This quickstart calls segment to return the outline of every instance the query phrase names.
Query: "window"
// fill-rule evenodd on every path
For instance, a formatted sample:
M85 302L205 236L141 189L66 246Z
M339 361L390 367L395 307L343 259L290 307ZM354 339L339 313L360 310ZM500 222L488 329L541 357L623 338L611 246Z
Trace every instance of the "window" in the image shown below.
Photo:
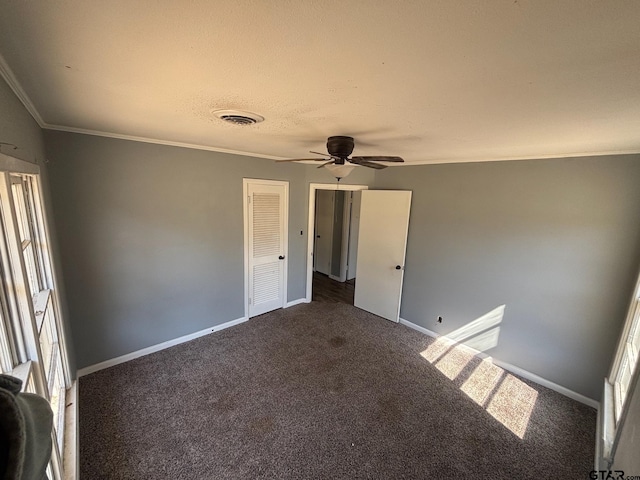
M0 154L0 166L8 164L15 168L8 172L0 172L0 371L13 375L23 380L23 390L38 394L50 401L54 416L52 457L47 471L50 478L60 480L64 477L63 466L65 414L65 402L68 388L71 384L56 287L52 267L37 167Z
M610 461L614 453L614 444L616 432L628 408L630 387L639 363L640 339L640 278L639 278L632 298L627 317L609 377L605 382L605 392L603 400L604 419L603 424L603 457Z
M634 299L630 316L630 327L621 345L621 358L617 369L611 378L614 386L615 412L616 422L619 422L627 395L633 374L638 364L638 355L640 344L640 292L636 292Z

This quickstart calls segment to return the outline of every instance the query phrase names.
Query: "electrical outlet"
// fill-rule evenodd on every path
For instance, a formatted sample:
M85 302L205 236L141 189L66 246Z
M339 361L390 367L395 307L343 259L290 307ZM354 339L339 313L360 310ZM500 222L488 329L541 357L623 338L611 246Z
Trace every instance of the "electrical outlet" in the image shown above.
M438 316L437 321L437 323L442 323L443 319L441 316Z

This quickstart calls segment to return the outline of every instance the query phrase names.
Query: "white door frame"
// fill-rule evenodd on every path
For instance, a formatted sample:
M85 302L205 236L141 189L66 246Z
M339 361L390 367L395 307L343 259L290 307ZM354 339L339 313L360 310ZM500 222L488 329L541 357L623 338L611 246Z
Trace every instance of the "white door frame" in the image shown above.
M309 186L309 202L308 225L307 265L306 286L306 296L305 300L307 303L312 301L313 258L314 235L313 235L315 223L315 210L316 190L355 191L367 190L370 188L366 185L332 184L311 183Z
M349 247L351 234L350 225L351 227L352 205L352 199L351 195L347 198L345 194L345 199L343 207L343 221L342 230L343 234L340 249L341 247L340 274L338 280L341 282L345 282L348 274L347 269L348 265Z
M249 237L248 184L255 184L284 186L285 194L284 208L283 217L285 234L284 237L284 283L283 287L284 291L283 303L282 307L286 307L288 296L288 262L289 258L288 253L289 207L289 182L285 181L243 178L243 202L244 258L244 318L249 320Z

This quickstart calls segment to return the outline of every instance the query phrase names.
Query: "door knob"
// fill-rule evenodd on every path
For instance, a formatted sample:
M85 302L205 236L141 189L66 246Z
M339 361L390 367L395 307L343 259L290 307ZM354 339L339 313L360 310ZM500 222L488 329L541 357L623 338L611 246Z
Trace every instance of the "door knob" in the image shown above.
M286 257L282 255L278 257L280 261L281 260L286 259L284 258Z
M403 268L399 265L396 265L395 269L397 270L401 270Z

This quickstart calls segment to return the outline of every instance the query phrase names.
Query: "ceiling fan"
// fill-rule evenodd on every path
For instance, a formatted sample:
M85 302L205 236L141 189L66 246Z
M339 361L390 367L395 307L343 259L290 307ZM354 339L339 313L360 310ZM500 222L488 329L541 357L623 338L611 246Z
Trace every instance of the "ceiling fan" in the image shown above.
M330 136L327 141L327 154L311 151L311 153L330 158L327 162L327 158L304 158L281 160L276 162L318 161L326 162L317 168L327 167L339 179L347 175L354 166L347 164L359 165L376 169L384 169L388 166L376 162L391 162L400 163L405 161L401 157L393 156L357 156L349 157L353 151L355 143L353 137L345 136ZM341 173L336 167L339 166L347 166L346 170L343 167Z

